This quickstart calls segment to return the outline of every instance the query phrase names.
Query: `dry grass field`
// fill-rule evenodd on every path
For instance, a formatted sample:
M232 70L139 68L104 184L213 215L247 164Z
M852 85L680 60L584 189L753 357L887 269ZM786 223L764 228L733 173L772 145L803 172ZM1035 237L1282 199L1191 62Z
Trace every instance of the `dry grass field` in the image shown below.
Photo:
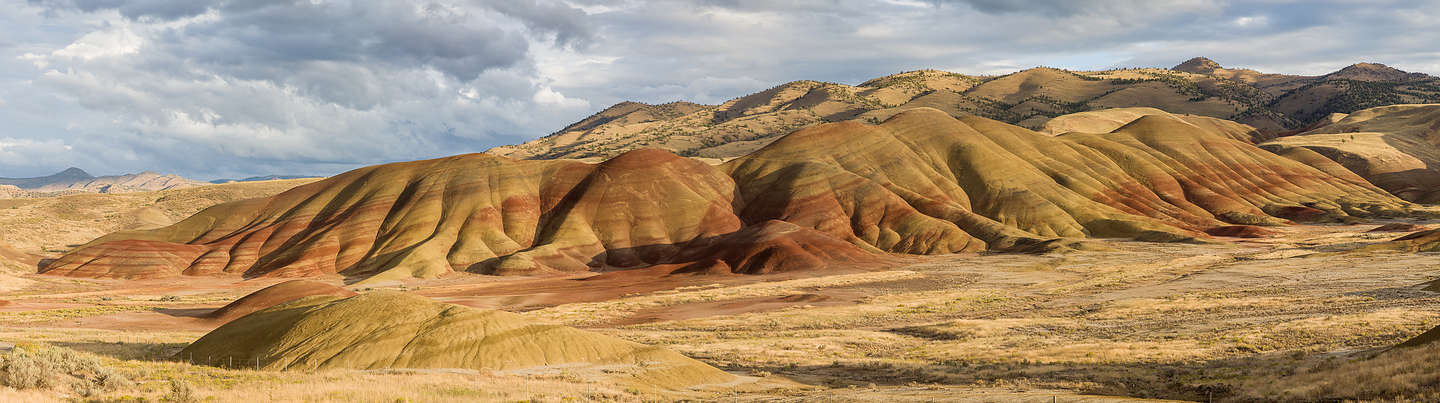
M249 182L239 182L160 191L110 194L82 193L51 197L0 199L0 245L7 245L21 252L37 255L52 255L69 250L78 245L114 231L162 227L194 214L203 209L217 204L241 199L270 196L319 179L295 179Z
M602 373L556 369L512 371L408 370L290 372L258 371L214 357L172 359L176 352L217 325L197 317L276 280L106 281L24 275L32 284L0 295L0 342L16 346L5 365L27 360L47 374L43 385L6 378L0 401L251 401L258 396L272 401L878 401L1107 401L1133 399L1243 401L1351 399L1434 400L1440 346L1390 351L1390 347L1440 324L1440 294L1422 289L1437 277L1440 255L1354 251L1399 235L1365 232L1379 224L1301 225L1278 228L1281 236L1189 245L1097 240L1110 250L1043 255L977 254L903 258L887 270L776 276L673 276L655 286L608 293L590 289L613 283L575 281L582 277L502 278L466 274L384 286L465 305L514 310L531 319L574 326L629 340L668 347L742 377L732 384L673 390L609 381ZM516 289L547 289L573 298L523 296Z

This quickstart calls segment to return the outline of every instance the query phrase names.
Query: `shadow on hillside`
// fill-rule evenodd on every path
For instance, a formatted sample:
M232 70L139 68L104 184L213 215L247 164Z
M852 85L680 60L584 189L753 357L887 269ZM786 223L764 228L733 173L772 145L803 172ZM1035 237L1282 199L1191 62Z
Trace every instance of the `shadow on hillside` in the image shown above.
M40 259L36 266L36 273L39 274L44 272L43 270L49 265L57 260L56 258L46 258Z
M198 318L202 318L216 310L215 308L158 308L154 311L160 313L170 316L175 317Z
M1218 401L1224 399L1245 399L1240 388L1242 382L1259 377L1276 378L1291 375L1304 359L1322 360L1327 354L1316 354L1301 358L1292 352L1270 352L1244 357L1171 364L1129 363L1039 363L1026 360L1003 362L976 362L961 360L934 362L926 364L877 361L865 362L834 362L828 365L794 366L728 366L721 369L743 374L773 374L787 377L799 382L833 388L938 384L952 385L1006 386L1022 389L1074 389L1083 394L1194 401ZM1369 350L1356 353L1355 357L1371 356L1383 350Z
M123 360L154 361L164 361L169 360L177 353L185 348L189 343L122 342L53 342L49 344L57 346Z

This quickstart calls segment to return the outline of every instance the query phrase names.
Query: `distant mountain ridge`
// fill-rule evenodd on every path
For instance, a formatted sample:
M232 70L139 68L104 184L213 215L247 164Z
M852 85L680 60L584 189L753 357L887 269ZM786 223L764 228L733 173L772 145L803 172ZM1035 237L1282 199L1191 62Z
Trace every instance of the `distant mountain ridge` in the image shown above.
M712 106L679 101L657 105L629 102L617 104L542 138L522 144L492 148L489 153L524 159L603 159L643 147L659 148L687 156L729 159L751 152L796 129L821 123L855 119L876 123L902 111L920 107L936 108L957 117L976 115L1038 130L1054 117L1072 113L1115 108L1151 107L1170 113L1220 118L1255 126L1262 134L1257 141L1298 132L1336 113L1348 113L1372 107L1416 103L1440 103L1440 78L1418 73L1411 73L1374 63L1358 63L1327 75L1315 76L1264 73L1249 69L1230 69L1208 58L1196 57L1170 68L1129 68L1098 71L1069 71L1041 66L1001 76L974 76L935 70L918 70L877 78L855 85L798 80Z
M96 178L80 168L70 167L58 173L42 177L22 178L0 178L0 185L7 185L16 187L22 189L37 189L42 187L59 183L72 183L90 180Z
M176 189L206 185L206 182L198 181L171 174L163 174L151 171L132 174L96 177L81 169L72 167L50 176L27 178L0 178L0 186L13 186L14 189L6 190L0 187L0 194L15 196L21 193L36 194L64 192L68 191L102 193L120 193Z
M216 184L220 184L238 182L252 182L276 180L307 179L323 177L316 175L268 175L264 176L257 176L238 179L218 179L210 181L209 183Z

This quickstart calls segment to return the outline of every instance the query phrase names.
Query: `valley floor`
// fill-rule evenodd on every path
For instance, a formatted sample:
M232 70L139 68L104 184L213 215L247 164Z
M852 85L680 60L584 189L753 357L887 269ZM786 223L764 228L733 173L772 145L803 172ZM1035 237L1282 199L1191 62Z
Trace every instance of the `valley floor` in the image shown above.
M735 384L676 390L598 382L598 374L556 369L494 372L436 370L382 371L274 372L224 368L212 357L168 361L176 351L216 326L198 316L276 280L209 279L115 282L26 275L24 288L0 293L0 348L52 351L116 371L130 381L106 390L80 390L60 385L45 391L0 388L0 401L137 398L182 400L187 396L218 401L478 401L1010 401L1061 402L1154 399L1214 401L1440 398L1440 347L1387 352L1387 348L1440 324L1440 293L1422 289L1440 276L1440 255L1353 251L1402 234L1365 232L1380 223L1360 225L1301 225L1279 228L1281 237L1202 244L1165 244L1098 240L1110 250L1051 255L983 254L899 258L889 270L749 276L658 276L652 270L584 277L512 279L463 274L441 279L357 287L400 289L463 305L521 311L526 316L670 348L744 377Z

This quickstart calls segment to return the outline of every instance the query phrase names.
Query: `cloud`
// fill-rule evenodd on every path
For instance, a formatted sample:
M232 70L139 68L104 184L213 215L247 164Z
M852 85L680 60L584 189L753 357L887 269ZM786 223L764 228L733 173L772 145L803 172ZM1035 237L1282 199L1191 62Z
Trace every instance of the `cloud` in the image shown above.
M426 3L376 1L221 1L172 9L145 2L76 0L65 2L33 2L29 11L55 22L82 25L83 34L50 52L27 52L17 57L32 64L36 72L18 86L51 94L90 117L64 127L74 143L106 144L106 152L89 155L96 165L126 169L166 169L205 177L260 173L270 169L296 169L304 172L473 151L533 137L564 120L590 112L591 104L551 88L533 63L531 48L584 49L591 34L578 18L584 13L558 2Z
M1440 60L1428 38L1440 36L1440 2L1141 0L890 0L881 2L857 0L517 0L513 1L255 0L0 0L0 24L8 28L0 44L0 117L0 138L7 144L0 176L47 173L73 164L101 174L155 169L205 178L281 173L329 174L363 165L476 151L542 136L618 101L717 103L791 80L808 79L854 83L903 70L937 68L969 73L1002 73L1037 65L1077 68L1172 65L1194 56L1209 56L1227 65L1316 75L1362 60L1433 73Z

